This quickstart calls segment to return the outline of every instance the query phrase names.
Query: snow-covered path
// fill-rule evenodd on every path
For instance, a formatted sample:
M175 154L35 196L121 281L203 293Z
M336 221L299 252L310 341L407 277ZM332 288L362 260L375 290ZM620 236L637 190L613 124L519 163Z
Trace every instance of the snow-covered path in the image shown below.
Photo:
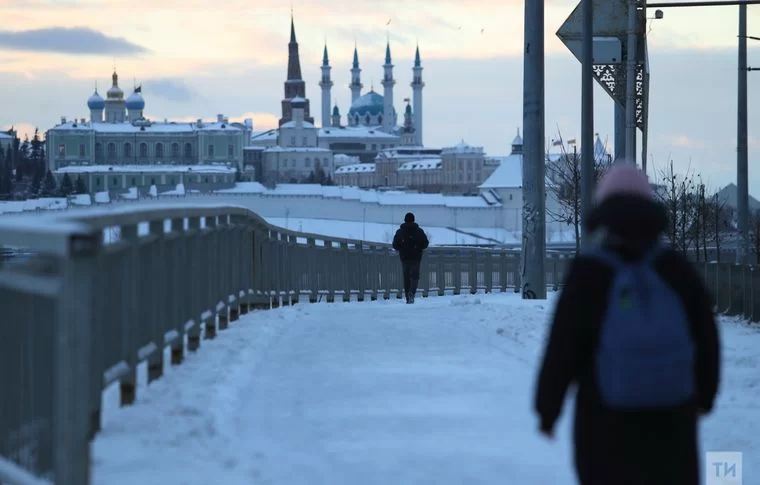
M573 406L567 405L554 442L539 438L531 404L536 367L543 342L551 302L523 302L515 294L429 298L409 307L397 301L303 305L247 315L213 341L203 341L201 350L144 390L135 406L118 410L107 408L103 430L94 443L94 485L209 484L422 484L575 483L571 463L569 417ZM705 430L708 441L744 449L745 484L759 484L748 476L757 461L757 436L751 428L726 434L719 415L706 425L720 434ZM728 416L735 424L753 421L751 406L735 405ZM758 335L742 334L742 343L757 349ZM757 399L759 390L753 386L742 403ZM748 373L735 376L745 386L750 378ZM731 403L745 393L727 392ZM743 331L737 326L730 326L729 334Z

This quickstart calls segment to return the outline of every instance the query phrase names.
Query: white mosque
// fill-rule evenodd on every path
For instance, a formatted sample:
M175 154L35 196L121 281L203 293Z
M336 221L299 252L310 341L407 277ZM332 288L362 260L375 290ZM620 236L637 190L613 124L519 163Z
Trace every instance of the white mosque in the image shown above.
M402 118L396 111L394 100L394 78L390 42L386 46L382 82L383 94L378 93L372 88L363 94L358 50L355 46L350 74L351 104L344 119L337 105L332 103L332 78L327 46L325 45L321 68L321 116L319 128L315 127L309 100L306 96L306 84L302 77L294 22L291 18L288 66L282 102L282 115L279 121L279 128L262 133L254 134L252 144L267 151L287 147L292 149L299 145L299 141L315 140L313 145L305 148L328 150L333 153L358 157L363 162L373 162L380 152L401 147L423 152L423 103L422 92L425 85L422 79L422 66L418 46L415 53L411 99L404 99L407 103ZM288 133L288 140L283 139L282 128L293 127L287 123L294 123L294 110L300 112L297 122L299 129L314 130L314 136ZM265 160L262 169L267 172L267 164ZM263 160L268 156L263 153ZM440 154L440 150L432 150Z

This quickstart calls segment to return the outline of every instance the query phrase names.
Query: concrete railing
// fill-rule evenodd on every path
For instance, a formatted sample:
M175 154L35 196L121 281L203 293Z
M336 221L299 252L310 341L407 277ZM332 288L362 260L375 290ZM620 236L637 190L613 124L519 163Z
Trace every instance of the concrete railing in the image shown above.
M389 299L402 297L402 277L398 257L388 245L299 233L271 226L247 208L218 205L144 204L98 210L55 212L34 217L7 217L0 220L0 244L34 250L34 256L0 270L0 309L3 319L0 353L0 457L0 484L28 484L28 473L59 485L89 484L89 442L100 427L102 391L113 384L120 387L122 405L135 400L138 368L147 367L148 381L161 377L165 362L179 365L187 351L197 351L204 339L212 338L249 310L303 302ZM519 253L502 249L436 247L429 250L423 261L419 290L422 296L484 291L514 291L519 288ZM558 288L567 259L559 255L547 259L547 282L552 289Z

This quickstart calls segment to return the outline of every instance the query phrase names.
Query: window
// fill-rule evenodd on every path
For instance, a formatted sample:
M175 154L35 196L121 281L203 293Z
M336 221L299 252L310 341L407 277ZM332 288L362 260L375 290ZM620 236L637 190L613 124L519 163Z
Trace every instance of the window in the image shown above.
M192 147L191 143L185 143L184 148L184 156L187 158L191 158L192 156Z
M131 179L131 186L136 186L136 180L133 176Z
M115 188L118 184L118 178L114 177L112 180L112 184Z
M66 146L62 144L58 146L58 155L61 157L65 157L66 152L65 147Z
M296 145L296 138L295 136L291 136L291 145L294 146Z
M372 144L371 146L371 150L374 151L377 149L377 145L376 144Z
M139 156L142 158L147 158L148 156L148 148L147 143L144 143L144 142L140 144L139 151Z
M214 155L214 146L215 145L212 144L208 145L207 152L209 157L213 157Z
M172 158L179 158L180 154L180 149L179 144L175 142L176 143L172 143L171 148L171 154Z
M305 167L311 167L311 159L307 157L305 160Z
M155 154L156 158L163 158L164 156L164 147L163 143L158 142L160 143L156 143L155 148Z
M114 160L116 157L116 148L115 143L111 142L110 141L107 145L107 154L108 160Z
M103 148L101 143L96 143L95 146L95 158L99 160L100 159L102 158L103 154Z
M123 150L125 159L126 158L131 158L132 156L132 147L131 143L127 142L128 143L124 143Z
M302 145L304 146L308 146L308 139L305 135L302 139Z
M79 147L79 156L81 157L85 157L85 146L84 144L80 144Z
M228 157L233 157L234 155L234 145L230 144L229 146L228 144Z

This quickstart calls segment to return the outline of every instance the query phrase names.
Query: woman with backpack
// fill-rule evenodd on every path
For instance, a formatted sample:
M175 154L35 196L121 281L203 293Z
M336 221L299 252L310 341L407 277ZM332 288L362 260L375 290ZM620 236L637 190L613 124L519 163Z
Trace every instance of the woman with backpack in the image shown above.
M700 485L700 463L697 428L699 416L711 411L719 382L719 337L709 295L700 275L682 255L659 244L668 220L664 207L655 200L654 192L645 175L631 164L619 164L610 169L598 186L595 209L588 215L587 226L597 244L592 250L585 251L572 261L554 312L553 321L537 383L535 409L540 419L540 432L551 438L569 386L577 383L574 429L575 467L581 485Z

